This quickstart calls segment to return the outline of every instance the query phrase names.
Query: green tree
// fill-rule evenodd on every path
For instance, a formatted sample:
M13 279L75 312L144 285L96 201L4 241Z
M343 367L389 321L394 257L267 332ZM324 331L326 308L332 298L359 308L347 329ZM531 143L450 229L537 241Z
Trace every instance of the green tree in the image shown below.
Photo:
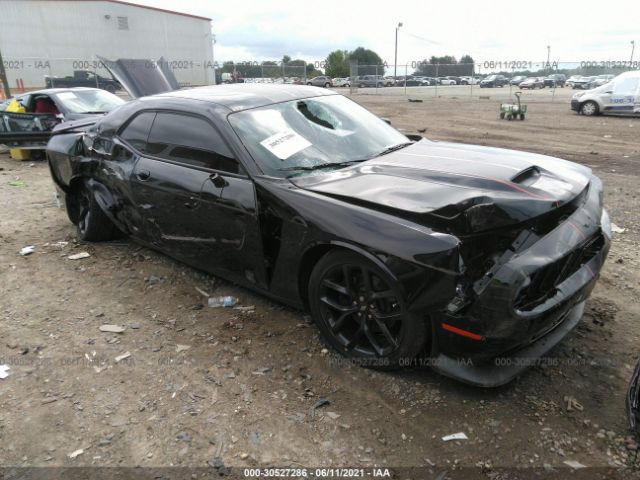
M473 58L470 55L466 54L468 55L463 55L460 59L458 63L461 64L474 64L475 62Z
M385 67L381 58L377 53L369 49L363 47L359 47L349 53L349 62L357 61L358 65L358 75L369 75L373 74L384 75Z
M305 60L299 59L293 59L286 63L285 68L285 76L290 77L304 77L308 69Z
M349 52L345 50L335 50L328 55L325 61L325 74L333 78L346 77L350 76L349 57Z

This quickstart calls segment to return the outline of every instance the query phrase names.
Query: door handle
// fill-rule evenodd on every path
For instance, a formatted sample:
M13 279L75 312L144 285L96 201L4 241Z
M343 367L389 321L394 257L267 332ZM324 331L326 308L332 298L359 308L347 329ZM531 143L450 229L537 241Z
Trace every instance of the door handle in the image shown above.
M150 177L151 176L149 171L147 170L140 170L136 172L136 178L141 181L145 181L149 179Z
M225 179L217 173L214 173L209 176L209 178L212 182L216 188L223 188L229 185L229 184L226 179Z

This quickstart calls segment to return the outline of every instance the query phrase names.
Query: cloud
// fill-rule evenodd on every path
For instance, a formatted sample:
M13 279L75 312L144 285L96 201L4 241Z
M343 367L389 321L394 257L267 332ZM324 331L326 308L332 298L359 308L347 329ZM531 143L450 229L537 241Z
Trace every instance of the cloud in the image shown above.
M329 0L312 4L298 0L283 0L231 2L204 2L193 0L181 0L177 7L175 0L131 0L140 3L210 17L217 38L216 60L274 60L286 55L312 61L324 59L334 49L352 49L360 45L374 50L389 63L393 63L396 24L403 22L398 38L398 63L409 63L436 55L450 54L458 57L469 53L478 61L546 60L547 45L551 45L552 57L570 61L590 59L629 59L630 43L638 33L636 16L627 13L637 12L637 0L619 0L606 7L615 17L615 29L608 24L603 28L602 8L585 5L578 8L572 2L559 2L530 8L502 2L480 2L476 0L460 0L436 3L413 0L384 4L361 0Z

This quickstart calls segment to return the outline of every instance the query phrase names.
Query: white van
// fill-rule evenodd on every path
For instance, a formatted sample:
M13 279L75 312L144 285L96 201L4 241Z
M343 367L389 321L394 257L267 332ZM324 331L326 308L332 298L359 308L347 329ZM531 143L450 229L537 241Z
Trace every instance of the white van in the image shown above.
M574 94L571 101L571 109L579 113L589 116L600 114L615 114L640 115L640 70L622 73L608 83L596 88Z

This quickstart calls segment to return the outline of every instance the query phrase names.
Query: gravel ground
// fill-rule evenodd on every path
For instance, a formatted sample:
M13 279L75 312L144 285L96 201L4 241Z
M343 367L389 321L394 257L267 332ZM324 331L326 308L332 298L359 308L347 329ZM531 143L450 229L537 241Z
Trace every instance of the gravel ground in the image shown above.
M640 311L639 206L640 119L578 116L569 111L566 98L551 102L545 90L524 95L530 110L525 122L500 121L497 117L498 100L414 92L423 102L410 102L400 94L356 95L354 99L408 133L423 131L428 138L528 150L562 157L591 166L605 183L605 201L614 223L626 231L615 236L608 262L588 304L582 323L540 364L506 387L489 390L468 387L440 376L425 368L382 373L350 366L325 350L308 316L183 265L127 240L98 244L80 244L63 210L57 208L47 166L44 162L17 162L0 153L0 285L2 290L0 362L10 365L9 376L0 381L0 466L27 467L105 466L116 467L207 467L218 473L242 473L241 467L304 467L355 466L422 467L419 471L403 471L401 478L433 478L446 471L453 478L513 478L534 470L569 475L571 461L587 466L589 474L615 475L606 468L633 465L637 447L625 426L624 393L638 355ZM238 295L243 309L211 309L201 291L211 295ZM464 431L468 440L444 442L441 436ZM102 332L103 324L122 325L123 333ZM26 245L35 245L35 252L26 257L17 254ZM88 258L70 260L69 255L87 251ZM571 396L580 407L567 408ZM625 470L620 479L635 475Z

